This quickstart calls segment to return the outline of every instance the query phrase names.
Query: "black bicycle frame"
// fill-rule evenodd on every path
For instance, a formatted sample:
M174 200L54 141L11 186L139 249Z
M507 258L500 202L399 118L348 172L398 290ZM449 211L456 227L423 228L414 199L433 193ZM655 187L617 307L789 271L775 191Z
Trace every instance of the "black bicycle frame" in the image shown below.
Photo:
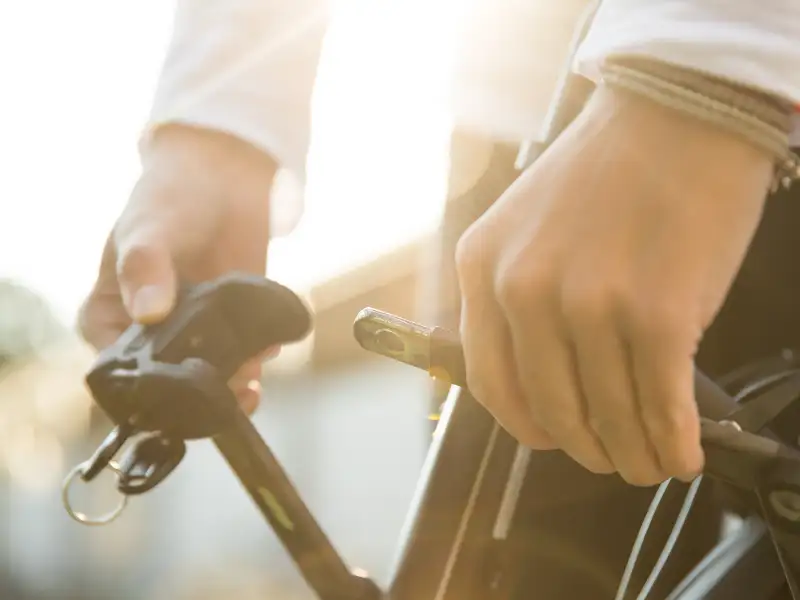
M246 419L236 425L238 431L218 440L218 446L321 600L451 600L506 598L515 581L515 557L507 541L508 531L514 526L514 496L521 482L519 474L525 470L525 453L496 423L489 413L466 392L454 387L447 398L407 519L388 589L380 591L357 569L348 568L322 533L259 434L241 436L241 427L253 428ZM724 540L684 579L668 600L775 600L775 595L785 584L784 574L765 526L758 517L750 517L739 531ZM706 413L719 414L727 410L729 398L710 386Z
M275 531L308 583L321 600L462 600L482 588L496 595L511 578L507 571L511 564L502 562L504 537L492 533L509 530L507 526L497 527L505 486L517 452L517 444L501 430L489 413L468 395L453 387L441 414L405 526L388 590L379 590L360 569L348 567L318 525L265 442L245 417L236 422L235 429L214 438L216 444L264 517ZM495 569L476 571L472 566L477 555L497 559Z

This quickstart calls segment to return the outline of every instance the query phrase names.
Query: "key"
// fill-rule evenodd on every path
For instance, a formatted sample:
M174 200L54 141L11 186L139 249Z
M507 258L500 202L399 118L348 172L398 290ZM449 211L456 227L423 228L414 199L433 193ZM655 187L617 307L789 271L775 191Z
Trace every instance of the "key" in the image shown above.
M142 438L134 444L122 460L119 469L118 490L125 495L134 495L141 494L150 490L163 481L178 465L186 454L186 445L182 440L175 438L168 438L159 433L155 433Z
M133 428L125 424L114 428L103 441L95 452L93 456L84 463L84 467L80 476L83 481L88 483L98 476L111 462L113 458L134 432Z

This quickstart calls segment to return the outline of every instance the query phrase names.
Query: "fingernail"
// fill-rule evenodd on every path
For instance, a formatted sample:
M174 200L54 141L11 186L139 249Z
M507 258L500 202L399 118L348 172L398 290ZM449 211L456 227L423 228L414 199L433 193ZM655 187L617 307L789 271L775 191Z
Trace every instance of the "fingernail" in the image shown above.
M151 323L163 319L170 311L172 307L172 299L168 289L162 286L153 285L149 285L141 288L137 291L133 299L132 306L132 317L137 321L144 323Z
M689 484L702 475L702 471L697 473L691 474L681 475L683 476L678 477L679 480L685 483Z
M260 398L258 394L250 393L238 395L237 399L242 410L245 414L249 416L253 414L257 408L260 402Z
M245 386L235 389L234 392L241 408L248 415L252 415L260 403L262 387L258 380L250 380Z
M282 348L281 346L277 346L270 348L263 353L260 357L262 362L266 362L274 359L280 355Z

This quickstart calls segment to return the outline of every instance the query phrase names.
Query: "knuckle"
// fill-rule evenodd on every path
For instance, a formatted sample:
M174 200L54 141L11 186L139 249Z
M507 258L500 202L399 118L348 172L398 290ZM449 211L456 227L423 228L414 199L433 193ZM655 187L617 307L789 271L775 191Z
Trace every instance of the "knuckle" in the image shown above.
M539 410L535 410L536 415L548 432L562 440L579 439L584 439L589 431L586 422L579 417L561 410L551 411Z
M629 484L642 487L648 487L656 484L664 479L659 463L652 451L648 451L646 437L633 424L629 418L616 418L606 415L600 415L590 414L588 421L598 437L609 450L620 476Z
M601 440L615 439L619 436L620 432L619 420L605 416L591 414L587 419L590 427L597 435Z
M454 255L456 266L459 270L463 270L470 271L474 266L482 263L485 252L485 247L478 238L478 236L473 229L469 229L461 235L456 244Z
M466 377L465 377L468 389L471 395L483 405L486 396L481 379L468 365L466 371Z
M119 251L116 269L119 278L123 280L137 279L143 275L146 275L148 271L164 257L165 253L164 249L155 244L142 241L136 241L128 244Z
M84 340L90 343L93 343L92 337L93 331L93 307L92 298L88 297L82 304L78 310L77 315L76 323L78 331Z
M658 440L674 440L676 436L687 433L692 424L692 419L693 415L682 410L668 406L646 406L642 407L642 417L648 430L653 437Z
M511 268L504 271L497 279L495 283L495 294L499 303L507 310L529 312L546 303L555 296L558 285L558 277L552 269L540 266L529 269Z
M573 284L565 288L561 298L562 310L569 320L580 322L594 322L606 320L613 317L627 305L627 294L623 292L621 287L614 287L597 283L584 283L579 285Z
M456 267L460 272L470 267L474 259L473 255L474 253L472 248L471 239L470 240L471 235L468 230L457 241L455 248L454 256Z
M484 405L491 396L488 392L488 387L481 361L475 359L471 344L466 343L469 338L464 336L464 341L465 377L467 388L471 396Z
M673 340L682 337L687 323L686 315L682 313L676 304L665 301L648 303L640 303L627 312L629 327L632 335L636 338L657 341Z
M485 250L480 243L474 239L475 235L468 230L457 242L455 250L455 266L457 277L463 289L469 289L475 288L482 278L482 273L485 271L483 265L486 259Z
M494 395L490 392L491 386L487 384L485 376L477 369L468 365L466 371L466 381L470 395L481 404L490 408Z

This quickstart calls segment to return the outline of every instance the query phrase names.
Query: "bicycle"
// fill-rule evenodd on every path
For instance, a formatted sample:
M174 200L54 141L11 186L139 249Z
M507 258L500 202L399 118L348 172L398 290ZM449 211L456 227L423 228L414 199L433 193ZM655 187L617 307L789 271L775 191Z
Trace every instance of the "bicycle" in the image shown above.
M308 334L312 322L307 310L291 291L265 279L233 275L186 290L177 311L163 324L148 328L134 326L113 346L102 353L87 379L96 401L117 425L92 458L71 471L64 488L65 506L78 521L100 524L117 518L119 510L95 522L69 508L69 484L77 478L89 481L106 467L115 471L123 501L154 488L176 468L186 451L186 440L211 437L320 600L464 600L479 591L482 598L507 599L514 582L515 557L509 539L530 453L513 442L467 391L459 341L444 331L369 310L356 319L356 339L366 348L419 367L454 384L444 405L404 531L389 588L381 591L364 571L346 565L306 507L264 440L238 408L223 382L245 358L268 346L296 341ZM796 581L800 560L800 548L792 536L800 531L800 484L794 440L779 439L765 426L777 424L800 394L800 366L793 353L748 366L715 382L698 372L697 397L701 408L707 464L705 479L716 479L727 488L726 503L745 517L745 524L732 536L720 542L668 596L668 600L730 599L777 600L780 594L799 600ZM616 598L644 600L663 569L701 484L692 484L678 516L675 533L654 541L646 535L671 489L667 481L656 494ZM559 85L541 144L528 146L518 162L522 166L553 141L577 114L591 91L587 81L566 74ZM636 559L647 542L658 545L663 540L665 548L637 596L629 588L639 570ZM127 440L140 437L120 462L113 460ZM576 46L592 18L589 14L574 42Z
M499 442L499 425L467 394L461 345L452 334L367 308L355 320L354 336L364 348L427 371L456 385L447 401L420 482L389 590L380 590L362 570L349 568L315 521L263 439L239 408L225 381L247 357L274 344L295 341L308 334L312 323L308 311L290 290L263 278L234 274L186 290L177 310L162 324L146 327L133 325L117 343L102 353L86 380L96 401L117 425L91 458L75 468L65 482L64 501L73 518L88 524L103 524L117 517L130 496L142 495L162 482L182 461L188 440L211 437L320 600L443 600L475 593L476 575L464 573L478 555L492 558L492 563L479 577L489 597L500 598L507 592L513 563L505 546L529 453L518 445ZM739 370L719 385L698 372L695 390L703 419L703 441L707 456L706 475L725 483L747 521L737 535L724 541L669 595L670 600L737 598L774 600L786 585L796 599L800 559L800 452L769 433L759 435L800 397L800 359L789 354ZM107 467L116 472L123 501L117 512L95 522L69 508L69 485L78 477L89 482ZM673 534L639 597L644 599L674 544ZM466 544L468 528L488 526L491 534ZM675 528L679 532L691 504L693 484ZM139 437L119 463L113 460L128 439ZM635 559L625 577L629 580Z

